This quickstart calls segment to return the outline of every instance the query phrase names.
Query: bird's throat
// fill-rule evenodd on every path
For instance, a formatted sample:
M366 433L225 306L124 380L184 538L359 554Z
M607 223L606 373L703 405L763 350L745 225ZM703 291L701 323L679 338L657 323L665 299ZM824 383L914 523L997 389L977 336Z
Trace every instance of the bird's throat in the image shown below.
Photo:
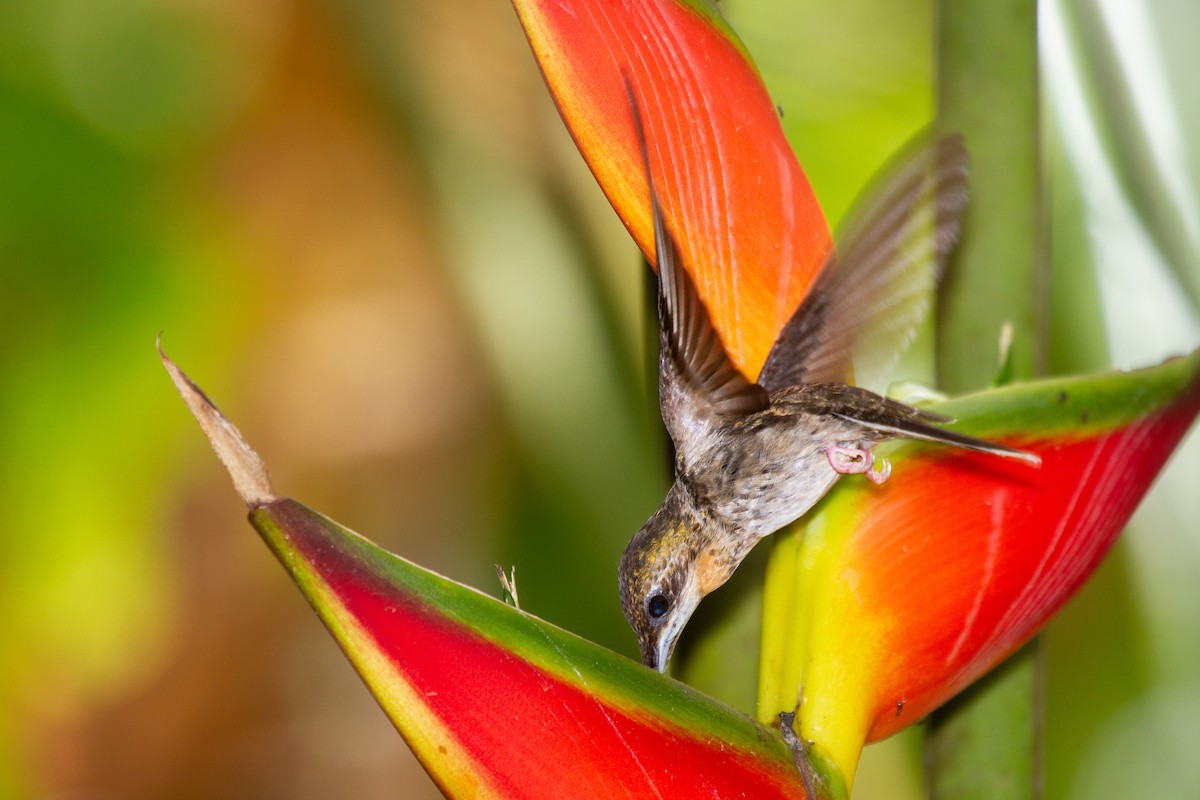
M743 548L740 542L729 540L718 543L710 540L697 554L695 571L697 586L701 596L705 596L727 582L753 545Z

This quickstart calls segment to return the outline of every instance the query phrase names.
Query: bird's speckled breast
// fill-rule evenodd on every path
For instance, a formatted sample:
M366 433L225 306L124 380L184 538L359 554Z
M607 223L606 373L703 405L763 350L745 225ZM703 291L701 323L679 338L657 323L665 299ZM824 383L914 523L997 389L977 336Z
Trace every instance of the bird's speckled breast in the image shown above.
M803 515L829 490L839 477L829 463L825 450L833 444L859 444L862 440L862 427L829 416L803 413L774 414L770 410L730 425L710 448L709 458L698 464L687 478L693 492L706 501L715 513L756 540L774 532Z

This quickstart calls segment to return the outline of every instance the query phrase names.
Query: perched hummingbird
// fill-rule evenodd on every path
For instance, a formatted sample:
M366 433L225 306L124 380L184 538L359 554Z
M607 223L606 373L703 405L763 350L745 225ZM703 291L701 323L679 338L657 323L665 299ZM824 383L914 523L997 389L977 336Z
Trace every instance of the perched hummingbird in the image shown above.
M940 271L957 238L967 198L968 157L960 135L932 139L900 162L859 210L802 303L780 333L755 384L744 378L731 362L685 269L676 240L668 230L650 173L648 147L633 88L627 87L650 190L657 261L660 344L659 392L662 417L676 448L675 479L662 504L625 547L618 574L624 614L637 635L644 664L663 673L679 636L701 599L725 583L758 541L804 515L844 474L859 473L880 484L891 474L888 462L875 463L872 445L891 438L919 439L1040 464L1038 456L938 427L954 420L851 386L851 351L857 339L877 321L906 316L914 320L924 311L918 299ZM896 337L896 352L906 345L913 324L904 324L871 334Z

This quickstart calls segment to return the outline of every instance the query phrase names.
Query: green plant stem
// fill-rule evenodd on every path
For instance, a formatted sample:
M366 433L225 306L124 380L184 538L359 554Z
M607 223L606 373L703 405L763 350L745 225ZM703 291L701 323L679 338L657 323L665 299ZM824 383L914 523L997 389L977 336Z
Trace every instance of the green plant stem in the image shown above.
M1048 329L1041 182L1036 0L939 0L937 30L939 125L963 132L972 155L972 199L961 244L950 268L939 306L938 351L939 382L944 389L958 393L989 384L996 369L996 347L1003 324L1012 323L1011 378L1028 377L1044 370ZM1034 643L933 715L926 753L929 795L934 800L993 800L1037 797L1041 795L1039 669Z
M1021 798L1036 797L1041 794L1040 753L1040 725L1031 723L1031 715L1041 715L1041 667L1040 648L1036 639L971 688L953 700L934 715L933 731L926 748L926 761L931 798Z
M1043 372L1045 331L1044 268L1041 259L1043 231L1040 195L1039 102L1038 98L1036 0L940 0L937 35L939 124L945 129L963 132L972 157L972 197L961 242L949 268L940 298L938 362L940 386L953 394L980 388L992 381L997 340L1005 322L1014 324L1013 371L1017 378Z

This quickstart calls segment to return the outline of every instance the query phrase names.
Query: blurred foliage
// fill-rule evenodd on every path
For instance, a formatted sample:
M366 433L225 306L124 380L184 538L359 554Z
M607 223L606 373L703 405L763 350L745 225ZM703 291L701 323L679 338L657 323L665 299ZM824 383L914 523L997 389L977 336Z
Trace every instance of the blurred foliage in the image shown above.
M224 0L8 0L0 6L0 291L5 335L0 342L0 797L434 797L438 795L256 537L157 364L154 334L250 436L274 470L275 485L422 564L498 594L492 563L518 564L522 607L633 656L635 647L617 607L614 564L626 538L652 510L664 486L660 433L644 365L644 276L635 251L562 129L507 3L500 0L271 0L250 4ZM1049 157L1055 182L1053 258L1073 271L1051 275L1055 369L1146 363L1196 342L1195 269L1171 255L1195 246L1200 100L1190 93L1190 0L1155 0L1137 23L1092 27L1077 24L1095 3L1047 2ZM1121 797L1135 778L1161 787L1160 797L1195 794L1195 775L1181 768L1200 743L1193 707L1200 696L1200 545L1195 436L1145 506L1123 546L1048 633L1048 798ZM813 184L834 221L877 165L931 114L931 3L727 0L726 10L758 60ZM909 734L868 750L857 790L869 798L916 798L919 772ZM1180 210L1168 234L1142 228L1157 194L1129 189L1132 181L1161 182ZM1136 101L1097 133L1115 68Z

